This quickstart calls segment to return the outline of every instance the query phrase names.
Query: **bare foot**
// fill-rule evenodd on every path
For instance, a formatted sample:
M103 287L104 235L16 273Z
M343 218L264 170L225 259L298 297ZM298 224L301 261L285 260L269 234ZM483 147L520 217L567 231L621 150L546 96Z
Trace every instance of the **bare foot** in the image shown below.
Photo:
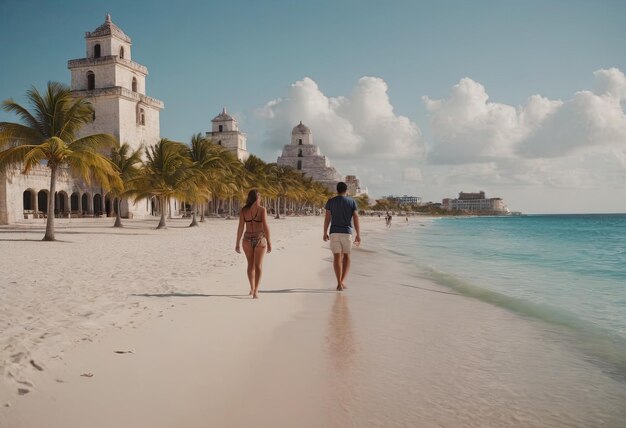
M253 295L253 290L251 289L249 293L249 295Z
M258 297L259 297L257 292L254 292L253 297L253 299L258 299Z
M345 288L340 284L339 284L336 289L337 291L341 291Z

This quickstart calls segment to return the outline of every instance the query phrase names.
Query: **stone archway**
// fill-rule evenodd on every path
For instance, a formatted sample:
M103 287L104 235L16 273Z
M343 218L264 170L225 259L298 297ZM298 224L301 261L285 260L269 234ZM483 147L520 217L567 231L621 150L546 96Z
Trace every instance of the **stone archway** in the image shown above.
M48 191L46 190L40 190L37 195L37 201L38 211L44 214L45 215L47 215L48 207Z
M36 218L36 212L38 211L37 206L37 194L33 189L28 189L23 192L23 213L25 219L32 218Z
M35 209L36 204L35 197L35 192L30 189L28 189L23 192L23 210L26 211L34 211Z
M107 194L105 197L105 209L104 211L106 216L108 217L112 216L114 212L113 205L110 194Z
M89 213L90 212L89 205L89 195L86 193L82 195L81 200L81 207L82 215L85 215Z
M67 193L64 191L60 191L56 193L55 206L55 215L62 217L65 217L69 211L69 199Z
M70 200L70 209L71 213L75 214L79 214L80 208L80 198L78 193L74 191L71 195Z
M102 195L98 193L96 193L93 197L93 211L94 215L98 216L103 214L103 206Z

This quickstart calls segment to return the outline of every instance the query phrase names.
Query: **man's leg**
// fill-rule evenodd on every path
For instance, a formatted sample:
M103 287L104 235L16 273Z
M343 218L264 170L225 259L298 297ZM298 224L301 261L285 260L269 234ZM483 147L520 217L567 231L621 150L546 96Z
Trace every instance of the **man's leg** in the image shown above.
M340 253L333 253L333 266L337 281L337 290L340 291L343 289L342 284L342 254Z
M341 255L344 257L343 258L342 263L342 270L341 279L340 283L343 289L347 288L344 283L344 281L348 274L350 267L351 262L350 255L349 253L345 253Z

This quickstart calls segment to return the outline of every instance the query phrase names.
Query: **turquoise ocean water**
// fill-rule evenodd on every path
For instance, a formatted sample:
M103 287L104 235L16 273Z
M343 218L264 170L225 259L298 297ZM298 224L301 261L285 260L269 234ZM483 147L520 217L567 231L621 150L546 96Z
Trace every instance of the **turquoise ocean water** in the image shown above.
M402 217L396 217L389 233L394 238L388 249L409 260L419 273L459 292L508 309L522 315L560 328L567 333L588 353L615 366L621 377L626 377L626 214L599 215L539 215L500 217L474 217L423 219L412 217L407 224Z

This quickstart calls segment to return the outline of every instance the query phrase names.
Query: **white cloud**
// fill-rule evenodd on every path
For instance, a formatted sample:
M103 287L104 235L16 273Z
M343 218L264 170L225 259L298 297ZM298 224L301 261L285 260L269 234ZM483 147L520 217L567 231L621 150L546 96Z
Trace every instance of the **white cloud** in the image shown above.
M392 159L423 158L424 146L418 126L406 117L395 114L387 93L388 87L384 80L374 77L362 77L349 96L329 97L322 92L315 81L307 77L290 85L286 97L273 100L267 103L259 112L266 122L267 132L264 145L277 150L288 144L292 128L301 121L311 128L313 135L313 142L319 146L322 152L332 159L370 159L377 158Z
M539 95L532 95L523 106L515 107L500 103L490 102L484 86L466 77L452 87L448 96L440 100L433 100L426 96L422 99L430 113L433 138L433 148L429 155L430 161L437 164L461 164L475 162L486 162L521 157L530 158L556 158L571 154L579 150L595 146L620 145L626 144L626 118L622 104L626 97L626 78L620 70L613 68L595 71L595 91L578 91L569 101L551 100Z
M468 78L462 78L459 83L453 86L448 97L441 100L433 100L426 96L422 98L428 110L432 114L431 123L431 128L434 139L430 160L435 163L450 164L459 164L471 162L485 162L497 158L511 156L513 148L513 143L520 138L519 118L515 108L507 105L490 102L484 86Z

